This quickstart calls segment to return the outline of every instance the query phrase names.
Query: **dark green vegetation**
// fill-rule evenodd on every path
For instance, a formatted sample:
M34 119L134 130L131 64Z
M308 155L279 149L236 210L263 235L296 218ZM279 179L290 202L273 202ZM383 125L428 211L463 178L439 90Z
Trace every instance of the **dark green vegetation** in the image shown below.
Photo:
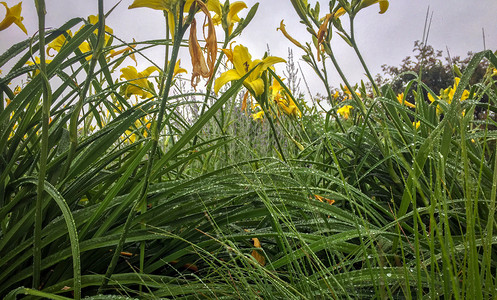
M402 91L417 107L409 109L389 84L377 87L366 69L373 90L369 94L363 86L356 91L343 76L348 93L325 96L331 108L324 113L315 106L308 107L302 99L294 99L303 116L282 114L269 90L275 74L270 68L260 74L267 90L254 98L266 114L263 121L254 121L240 111L239 91L244 91L244 76L219 95L207 93L186 94L180 91L180 79L172 79L177 52L191 19L176 28L175 39L140 42L122 57L108 58L111 49L129 45L104 41L102 8L98 24L87 23L60 49L50 64L44 64L44 46L71 28L86 22L75 18L62 27L16 45L0 56L0 67L8 63L15 65L0 80L0 297L14 299L16 294L56 299L91 296L95 299L111 298L101 294L151 299L158 298L289 299L402 298L480 299L493 297L497 284L495 221L497 178L495 117L497 100L494 72L497 58L490 50L475 54L457 79L453 78L445 94L423 82L422 71L402 84ZM147 89L152 95L138 101L125 98L126 87L140 84L116 79L119 74L112 74L127 55L151 47L169 47L165 70L157 78L157 88ZM301 48L305 58L327 86L326 74L315 56L330 60L339 71L330 43L331 31L338 30L361 58L352 33L343 29L339 18L321 18L318 8L305 7L303 1L291 1L306 27L317 36L326 31L322 40L314 39L321 52L309 43ZM489 66L478 82L469 82L483 61ZM247 16L231 34L227 31L225 45L251 20ZM18 93L7 84L27 77L32 76ZM348 10L351 23L362 8L357 0ZM25 66L32 53L42 57L40 65ZM95 49L87 54L78 47L87 40ZM352 106L349 116L336 112L346 104ZM342 7L332 0L330 14ZM484 111L484 118L475 118L474 109Z

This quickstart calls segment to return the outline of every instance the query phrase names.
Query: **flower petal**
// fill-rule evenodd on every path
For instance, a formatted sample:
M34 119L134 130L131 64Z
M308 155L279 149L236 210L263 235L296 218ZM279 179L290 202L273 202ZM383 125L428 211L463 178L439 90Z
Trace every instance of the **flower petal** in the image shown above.
M241 45L236 45L233 51L233 63L235 67L235 68L239 74L245 74L248 72L250 64L252 62L250 53L249 53L247 48Z
M171 5L166 5L171 1L155 0L136 0L127 8L129 9L143 7L145 7L158 10L169 10L170 6Z
M231 81L240 79L241 77L236 70L232 69L225 72L219 76L220 77L216 79L214 86L214 92L217 94L221 87L225 85L227 83Z
M22 22L23 18L24 17L21 17L22 6L22 2L21 2L14 6L10 8L8 7L6 2L0 2L0 4L4 5L6 12L5 18L0 22L0 31L1 31L9 27L10 25L15 24L25 33L27 34L27 31L25 27Z
M257 96L261 95L264 91L264 83L262 79L263 78L258 78L252 81L248 81L248 79L244 81L244 84L250 88L254 93Z
M139 73L140 76L138 77L149 77L151 73L155 72L156 71L160 73L159 67L158 69L156 66L151 66L147 68L143 71Z
M247 6L244 2L240 1L239 1L232 3L229 8L230 8L228 15L228 23L237 22L241 21L240 20L240 19L237 15L241 10L247 8Z

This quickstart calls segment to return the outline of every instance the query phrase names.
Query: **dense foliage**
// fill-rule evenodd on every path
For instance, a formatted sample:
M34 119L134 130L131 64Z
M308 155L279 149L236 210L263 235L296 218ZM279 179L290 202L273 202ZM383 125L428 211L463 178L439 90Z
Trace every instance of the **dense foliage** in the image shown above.
M242 2L224 3L214 0L134 1L129 8L147 7L164 13L169 32L164 40L124 42L112 33L111 24L105 25L104 1L100 0L98 16L70 20L59 29L44 31L44 0L36 0L39 22L39 35L13 46L0 57L0 67L4 68L0 83L0 298L13 299L22 294L27 298L76 299L154 298L295 299L389 298L478 299L493 297L497 284L495 221L497 185L496 137L494 116L497 111L496 56L491 50L476 53L454 72L453 64L440 64L438 53L417 43L426 64L405 61L402 68L385 70L400 77L377 84L364 63L352 31L341 24L344 17L352 29L358 11L388 10L388 0L330 1L328 7L311 6L304 0L290 1L309 34L309 42L295 40L282 23L279 29L321 79L328 93L320 99L305 100L290 58L285 81L271 67L285 60L269 55L255 60L245 46L229 44L249 24L259 6L248 7ZM343 38L360 59L371 88L348 82L335 58L332 45L332 38ZM164 67L151 59L148 66L133 66L132 57L151 47L165 47ZM331 89L322 62L329 59L343 80L340 89ZM1 22L0 31L22 25L20 5L8 9L8 18ZM178 59L179 47L189 47L193 70L182 69ZM196 31L196 17L206 20L205 29ZM223 32L222 50L217 49L217 33ZM182 77L186 71L193 76L188 82ZM185 84L197 86L198 90L189 90ZM431 82L437 73L443 80Z

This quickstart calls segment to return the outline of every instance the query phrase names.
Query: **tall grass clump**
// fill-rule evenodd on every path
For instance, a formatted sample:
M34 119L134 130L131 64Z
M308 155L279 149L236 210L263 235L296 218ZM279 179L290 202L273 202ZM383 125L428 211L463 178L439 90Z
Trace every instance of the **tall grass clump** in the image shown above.
M497 91L495 83L497 56L489 50L475 54L464 70L455 69L453 85L436 92L422 80L421 72L403 86L403 94L396 94L389 84L377 85L363 60L354 35L354 19L378 3L381 14L388 9L388 1L330 1L325 13L302 0L289 1L309 33L309 43L293 38L282 21L279 31L296 46L326 88L327 94L318 102L309 103L295 92L295 78L283 79L273 66L286 62L280 57L267 55L256 60L243 45L230 43L249 25L260 4L248 8L244 2L192 1L130 1L130 9L151 8L150 13L164 13L166 37L159 40L125 42L115 35L105 20L115 7L105 10L104 1L100 0L97 15L73 19L56 29L45 31L45 2L36 0L40 31L33 37L12 46L0 56L0 68L11 67L0 79L0 297L14 300L19 294L29 298L69 299L148 298L301 299L383 298L490 299L496 290L495 218L497 185L496 134ZM358 57L369 83L352 84L343 73L330 41L342 37ZM343 81L340 89L332 89L325 66L329 59ZM489 67L481 82L470 84L470 78L484 59ZM159 62L146 55L147 48L164 48L165 57ZM187 48L192 70L180 67L179 53ZM132 66L135 56L142 56L149 65ZM186 71L192 76L189 83L182 76ZM12 23L23 27L20 19Z

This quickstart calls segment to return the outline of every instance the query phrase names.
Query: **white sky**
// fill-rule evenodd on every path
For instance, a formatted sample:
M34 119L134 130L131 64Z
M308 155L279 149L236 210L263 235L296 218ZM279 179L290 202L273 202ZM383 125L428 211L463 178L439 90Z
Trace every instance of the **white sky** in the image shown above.
M411 55L414 41L422 38L426 12L428 5L433 13L433 21L428 42L437 49L445 51L447 47L453 56L457 55L465 56L468 51L483 51L482 27L485 31L486 49L497 50L497 0L390 0L390 7L385 14L379 15L377 5L365 9L358 14L356 21L356 38L365 59L373 74L380 73L382 64L399 65L404 57ZM302 25L289 0L245 0L249 7L259 1L259 9L253 21L236 41L248 47L253 58L261 58L269 45L271 55L287 58L288 48L296 48L279 33L276 29L284 18L288 32L301 42L311 42L310 36ZM114 29L114 34L131 43L133 37L136 41L165 38L165 27L162 12L144 8L130 10L126 8L134 1L130 0L123 0L107 20L107 25ZM46 18L47 27L56 27L73 17L83 17L97 13L97 1L65 0L46 0L48 12ZM332 41L339 62L351 82L358 82L366 77L351 49L335 34ZM11 45L26 38L23 32L14 25L0 33L0 54ZM37 26L37 19L33 1L24 0L23 11L24 22L30 36L35 34ZM318 80L299 58L303 52L299 49L294 49L294 55L304 69L305 75L314 94L324 90ZM162 49L157 49L148 53L159 65L163 64ZM335 72L331 72L331 84L336 86L341 82ZM183 49L182 65L188 69L187 59L188 49ZM105 10L109 9L119 1L105 0ZM326 10L328 1L320 1L323 16ZM139 61L139 71L147 67L148 63ZM17 4L19 0L5 0L9 6ZM0 18L3 18L4 8L0 5ZM248 9L239 14L244 17ZM317 1L309 0L312 6ZM276 69L283 70L283 65Z

